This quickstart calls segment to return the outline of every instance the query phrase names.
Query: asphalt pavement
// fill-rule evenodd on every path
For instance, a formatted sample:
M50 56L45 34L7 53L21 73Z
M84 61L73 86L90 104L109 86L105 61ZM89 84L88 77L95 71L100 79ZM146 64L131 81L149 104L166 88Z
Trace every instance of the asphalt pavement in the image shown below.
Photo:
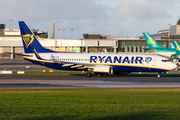
M0 89L40 89L69 88L163 88L179 88L180 86L180 78L178 77L163 77L159 78L155 77L129 77L131 76L125 77L121 76L117 77L111 76L100 77L92 76L94 77L76 76L43 76L23 75L0 75ZM12 71L41 71L44 69L51 69L39 65L35 65L27 61L21 59L15 60L17 59L13 60L0 60L0 70L8 69ZM173 72L180 72L180 71L170 71ZM53 70L56 71L62 71L60 70Z

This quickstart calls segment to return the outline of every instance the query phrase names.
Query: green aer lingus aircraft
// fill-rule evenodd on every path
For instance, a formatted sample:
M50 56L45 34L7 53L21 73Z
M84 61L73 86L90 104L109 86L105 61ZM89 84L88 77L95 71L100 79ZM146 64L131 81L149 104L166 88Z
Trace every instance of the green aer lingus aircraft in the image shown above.
M176 59L179 59L180 57L180 46L178 42L177 41L173 41L173 42L176 52L175 54L172 54L172 57Z
M145 39L148 46L148 48L143 48L148 51L153 52L156 54L161 55L166 57L170 57L169 58L173 56L171 55L177 55L176 50L175 48L167 48L163 47L157 43L157 41L148 33L143 33Z
M170 44L170 48L176 49L175 48L174 46L171 42Z

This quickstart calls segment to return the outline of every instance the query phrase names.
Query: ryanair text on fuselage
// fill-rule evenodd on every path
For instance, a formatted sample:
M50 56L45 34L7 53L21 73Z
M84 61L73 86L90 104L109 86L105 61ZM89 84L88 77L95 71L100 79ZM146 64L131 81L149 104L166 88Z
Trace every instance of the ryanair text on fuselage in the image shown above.
M143 58L144 57L137 56L139 57L135 56L137 57L132 56L132 57L125 56L124 58L121 56L112 56L114 57L110 56L90 56L90 63L97 63L98 59L100 63L104 63L102 62L107 63L133 63L138 64L138 63L142 64ZM145 62L149 63L152 59L152 57L146 57L145 60Z

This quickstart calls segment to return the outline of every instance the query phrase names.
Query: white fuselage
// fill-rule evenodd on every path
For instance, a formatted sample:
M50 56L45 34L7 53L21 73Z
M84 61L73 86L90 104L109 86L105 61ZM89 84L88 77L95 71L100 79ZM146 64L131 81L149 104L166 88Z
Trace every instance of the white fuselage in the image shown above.
M101 65L116 66L126 66L137 67L138 70L139 66L141 68L148 68L163 69L167 71L176 68L176 65L170 61L165 57L160 56L156 55L144 54L129 54L125 53L121 54L97 53L39 53L40 56L47 61L54 61L61 62L63 61L75 63L85 63L97 65ZM38 60L34 54L32 60Z

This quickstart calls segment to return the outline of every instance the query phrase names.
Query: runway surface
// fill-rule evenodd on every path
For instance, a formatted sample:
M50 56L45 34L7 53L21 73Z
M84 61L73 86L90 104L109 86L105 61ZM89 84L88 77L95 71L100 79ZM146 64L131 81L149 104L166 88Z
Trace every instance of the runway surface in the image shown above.
M38 76L18 75L0 75L0 89L39 89L43 88L47 89L60 88L142 88L171 87L180 87L180 78L178 77L164 77L160 78L154 77L128 77L130 76L124 77L121 76L117 77L110 76L106 77L96 77L94 76L90 78L88 78L84 76ZM44 69L51 69L39 65L35 65L27 61L20 59L15 59L11 60L0 60L0 70L8 69L12 71L41 71ZM179 73L180 73L180 71L174 71L172 72ZM54 70L53 68L53 71L62 71L60 70Z
M0 89L46 89L65 88L176 88L180 87L180 81L179 77L164 77L160 78L154 77L106 77L96 77L94 76L90 78L88 78L84 76L37 76L19 75L0 75Z

